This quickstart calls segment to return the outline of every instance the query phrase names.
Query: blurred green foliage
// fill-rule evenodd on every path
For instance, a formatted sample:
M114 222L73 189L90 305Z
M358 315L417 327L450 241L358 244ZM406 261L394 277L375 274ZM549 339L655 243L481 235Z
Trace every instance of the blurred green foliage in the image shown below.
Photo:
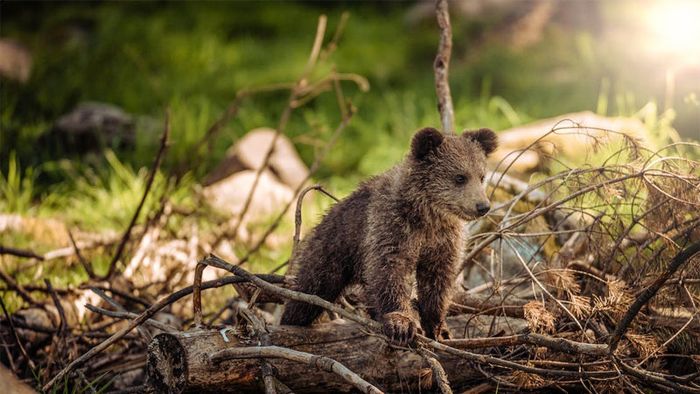
M317 78L332 69L366 76L372 89L364 94L350 82L342 84L345 94L359 111L316 175L341 196L351 190L359 180L387 168L401 158L415 129L439 123L435 105L432 64L438 38L434 19L408 22L405 11L414 3L214 2L101 3L4 3L1 33L30 47L35 62L28 84L4 81L0 90L0 156L1 211L58 214L81 226L119 228L140 194L139 169L150 164L156 151L164 112L168 107L172 115L172 142L162 170L168 174L181 163L192 161L193 147L241 89L273 83L294 81L304 67L320 13L329 15L328 42L344 10L351 14L336 51L322 61L313 77ZM614 59L603 56L594 31L548 28L542 41L524 51L515 51L495 41L480 45L496 21L454 18L454 47L451 80L458 124L465 128L487 127L502 129L539 118L588 109L610 114L632 114L648 100L620 93L616 77L625 70L615 67ZM137 116L137 146L102 155L64 156L37 144L39 136L50 128L55 119L85 101L108 102ZM228 147L251 128L276 125L287 98L287 92L265 93L245 101L238 116L227 124L212 143L213 150L191 164L190 182L199 180L220 161ZM318 143L326 140L340 119L335 96L328 92L294 113L286 130L307 163L312 162ZM99 214L84 214L99 205Z

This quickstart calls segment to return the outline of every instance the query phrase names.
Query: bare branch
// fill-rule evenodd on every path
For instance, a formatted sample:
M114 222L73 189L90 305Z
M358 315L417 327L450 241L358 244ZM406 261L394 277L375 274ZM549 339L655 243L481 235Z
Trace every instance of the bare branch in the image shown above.
M94 279L96 276L92 267L91 263L85 259L80 250L73 236L72 232L68 229L67 231L69 236L70 241L73 248L76 256L88 275L90 279Z
M13 337L21 353L27 361L30 368L34 371L36 370L36 366L33 361L29 356L27 352L21 342L15 328L14 323L6 308L5 304L2 297L0 297L0 306L2 309L11 331Z
M0 279L4 281L8 286L11 289L17 292L18 295L25 301L31 305L42 305L32 298L22 285L15 281L11 276L6 273L0 268Z
M18 257L33 258L39 260L44 260L44 256L38 254L30 250L7 247L0 245L0 255L10 255Z
M210 361L214 363L218 363L228 359L245 358L283 358L289 360L307 364L325 371L334 373L341 377L355 387L361 392L371 394L381 394L383 392L340 363L327 357L315 355L282 347L274 346L264 346L262 347L244 347L224 349L210 356Z
M165 151L167 146L170 129L170 116L169 111L166 111L165 118L165 123L163 132L161 136L160 146L153 164L150 169L147 179L143 195L132 218L123 235L115 253L109 264L108 272L103 276L97 278L100 280L109 280L114 274L116 270L116 265L122 254L142 209L152 186L157 172L159 168Z
M437 19L440 30L440 40L437 54L434 63L434 67L436 91L438 102L438 108L444 133L449 134L454 134L454 112L448 78L450 61L452 48L452 33L447 0L436 0L436 11Z
M138 314L125 311L112 311L97 307L90 304L86 304L85 307L91 311L99 314L119 319L134 319L138 317ZM143 323L150 325L155 328L162 331L167 332L172 332L177 330L176 328L166 324L158 321L154 319L148 319Z

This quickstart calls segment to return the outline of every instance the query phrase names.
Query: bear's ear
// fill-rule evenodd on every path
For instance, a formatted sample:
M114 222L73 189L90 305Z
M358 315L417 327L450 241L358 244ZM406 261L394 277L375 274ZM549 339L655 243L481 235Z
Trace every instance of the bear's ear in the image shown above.
M483 128L478 130L464 133L463 136L472 140L478 143L487 156L494 151L495 151L498 145L498 139L496 133L487 128Z
M434 128L427 127L417 132L413 138L411 145L411 149L413 157L419 160L423 160L430 152L434 150L442 144L444 137L439 131Z

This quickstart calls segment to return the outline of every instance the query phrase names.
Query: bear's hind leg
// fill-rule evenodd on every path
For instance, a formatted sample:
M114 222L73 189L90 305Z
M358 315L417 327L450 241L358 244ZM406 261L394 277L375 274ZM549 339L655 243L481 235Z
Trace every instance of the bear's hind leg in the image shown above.
M293 289L303 293L316 295L329 302L333 302L338 298L345 287L349 284L351 277L343 272L342 264L336 260L326 262L319 259L315 258L307 261L300 260L303 265L296 279L296 284ZM284 313L281 320L281 324L286 325L308 326L323 312L323 308L303 302L291 300L286 303Z

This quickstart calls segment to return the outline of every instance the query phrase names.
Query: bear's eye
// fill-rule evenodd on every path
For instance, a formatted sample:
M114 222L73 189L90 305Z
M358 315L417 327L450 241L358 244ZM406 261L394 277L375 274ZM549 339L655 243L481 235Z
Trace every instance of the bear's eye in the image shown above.
M485 178L483 175L480 177L480 182L483 183Z
M458 185L464 185L467 181L468 178L464 175L456 175L454 178L455 183Z

